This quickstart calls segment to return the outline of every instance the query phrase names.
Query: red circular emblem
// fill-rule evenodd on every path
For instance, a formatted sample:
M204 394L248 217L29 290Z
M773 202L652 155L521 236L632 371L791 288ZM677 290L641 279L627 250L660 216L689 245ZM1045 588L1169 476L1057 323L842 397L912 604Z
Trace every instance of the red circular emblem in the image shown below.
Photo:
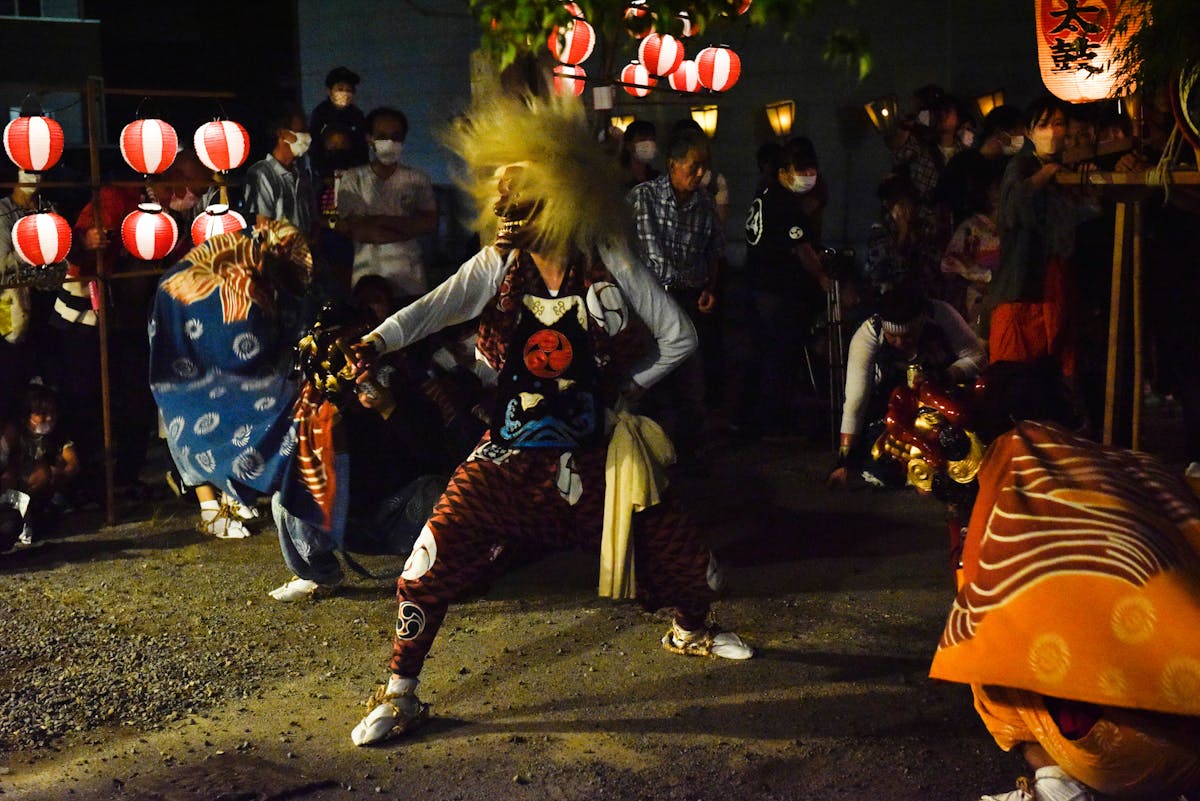
M570 366L573 356L572 346L567 338L559 332L549 329L543 329L533 334L526 342L523 353L525 365L534 376L541 378L557 378Z

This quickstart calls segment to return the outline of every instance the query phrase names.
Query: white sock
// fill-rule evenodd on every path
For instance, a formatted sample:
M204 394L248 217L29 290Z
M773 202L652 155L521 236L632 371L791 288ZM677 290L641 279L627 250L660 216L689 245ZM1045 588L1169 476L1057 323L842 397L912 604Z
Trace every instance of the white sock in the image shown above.
M389 679L386 692L390 695L415 695L415 691L419 683L419 679L402 677L393 673Z
M220 508L220 502L215 500L200 501L201 518L206 521L215 518Z

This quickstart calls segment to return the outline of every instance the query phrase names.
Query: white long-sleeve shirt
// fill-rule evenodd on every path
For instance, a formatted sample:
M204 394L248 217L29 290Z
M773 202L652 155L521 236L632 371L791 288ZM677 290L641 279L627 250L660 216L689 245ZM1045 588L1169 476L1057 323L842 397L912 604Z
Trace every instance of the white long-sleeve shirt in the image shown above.
M871 318L862 324L851 339L847 362L845 396L840 430L842 434L859 435L864 427L867 408L871 395L882 378L876 355L886 346L881 327ZM930 300L930 318L925 325L935 325L945 334L950 347L957 357L948 369L956 370L966 379L972 378L983 368L986 358L983 347L968 325L952 306L940 300Z
M507 257L492 245L481 250L438 287L384 321L371 333L382 340L384 353L404 347L448 326L467 321L479 315L498 290L512 255ZM631 378L645 389L659 381L696 349L697 337L693 324L652 275L633 258L627 246L622 245L601 250L600 256L632 308L648 327L654 339L654 346L633 369Z

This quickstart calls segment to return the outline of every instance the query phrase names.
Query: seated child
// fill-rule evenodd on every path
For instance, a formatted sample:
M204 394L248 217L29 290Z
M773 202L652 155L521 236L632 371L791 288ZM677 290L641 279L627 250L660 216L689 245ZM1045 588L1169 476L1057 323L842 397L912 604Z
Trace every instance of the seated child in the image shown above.
M80 469L79 456L73 443L58 429L59 413L57 396L50 388L34 383L28 389L25 396L22 426L10 427L5 437L8 453L0 475L0 490L17 490L29 496L22 541L32 541L33 537L47 535L56 523L57 513L53 500L67 490Z

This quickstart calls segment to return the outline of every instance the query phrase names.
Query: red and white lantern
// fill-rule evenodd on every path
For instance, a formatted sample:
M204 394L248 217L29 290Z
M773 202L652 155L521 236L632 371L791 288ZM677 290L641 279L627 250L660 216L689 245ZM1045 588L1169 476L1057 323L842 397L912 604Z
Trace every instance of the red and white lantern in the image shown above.
M27 172L41 172L51 169L61 157L64 147L64 135L61 126L53 119L42 116L18 117L7 124L3 133L3 142L5 150L9 157L18 167Z
M1071 103L1085 103L1107 99L1116 95L1118 80L1115 58L1126 46L1129 38L1140 30L1143 20L1137 15L1128 15L1129 24L1124 32L1114 35L1114 27L1121 11L1122 0L1098 0L1085 4L1070 3L1065 0L1035 0L1036 40L1041 77L1046 88L1058 98Z
M695 20L691 16L687 11L680 11L676 17L676 28L678 29L680 38L690 38L699 34L702 30L702 26Z
M644 0L634 0L627 7L624 13L624 26L631 37L640 39L651 32L653 21L653 16L647 7Z
M594 30L591 25L581 19L577 19L563 27L555 27L548 41L548 46L551 52L558 61L564 64L574 66L586 61L593 51L596 39Z
M621 81L624 85L624 90L629 94L635 97L646 97L657 82L656 78L650 74L646 67L638 62L634 61L624 67L621 73Z
M707 47L699 52L696 59L700 83L706 88L718 92L726 91L735 85L740 76L740 59L732 49L725 45Z
M120 151L125 160L135 172L145 175L162 173L174 163L178 149L178 140L175 128L160 119L139 119L125 126L120 135Z
M746 13L752 4L753 0L729 0L730 7L736 15L741 15Z
M582 94L585 88L586 72L582 67L569 65L559 65L553 68L553 92L559 96L578 96Z
M668 76L668 82L671 88L678 92L689 93L699 92L702 87L699 76L699 68L695 61L689 60L684 60L677 69Z
M11 233L13 246L19 258L31 265L40 266L58 263L66 258L72 244L72 235L70 226L64 218L55 213L35 213L20 218L13 227Z
M191 227L191 237L194 245L199 245L214 236L239 230L247 227L245 218L237 212L232 210L225 204L214 204L208 206L195 220Z
M668 34L651 33L642 39L638 49L640 61L653 76L662 77L669 75L675 71L684 59L684 49L680 40Z
M225 120L216 120L200 126L194 134L194 144L197 156L209 168L218 172L225 172L237 168L245 161L249 151L249 136L245 128L236 122Z
M569 15L576 19L584 19L584 14L580 6L576 3L572 2L567 2L563 7Z
M144 203L138 205L138 210L127 215L121 225L121 233L122 241L126 249L137 258L147 261L159 260L167 256L174 248L178 240L178 226L170 214L164 213L160 204Z

